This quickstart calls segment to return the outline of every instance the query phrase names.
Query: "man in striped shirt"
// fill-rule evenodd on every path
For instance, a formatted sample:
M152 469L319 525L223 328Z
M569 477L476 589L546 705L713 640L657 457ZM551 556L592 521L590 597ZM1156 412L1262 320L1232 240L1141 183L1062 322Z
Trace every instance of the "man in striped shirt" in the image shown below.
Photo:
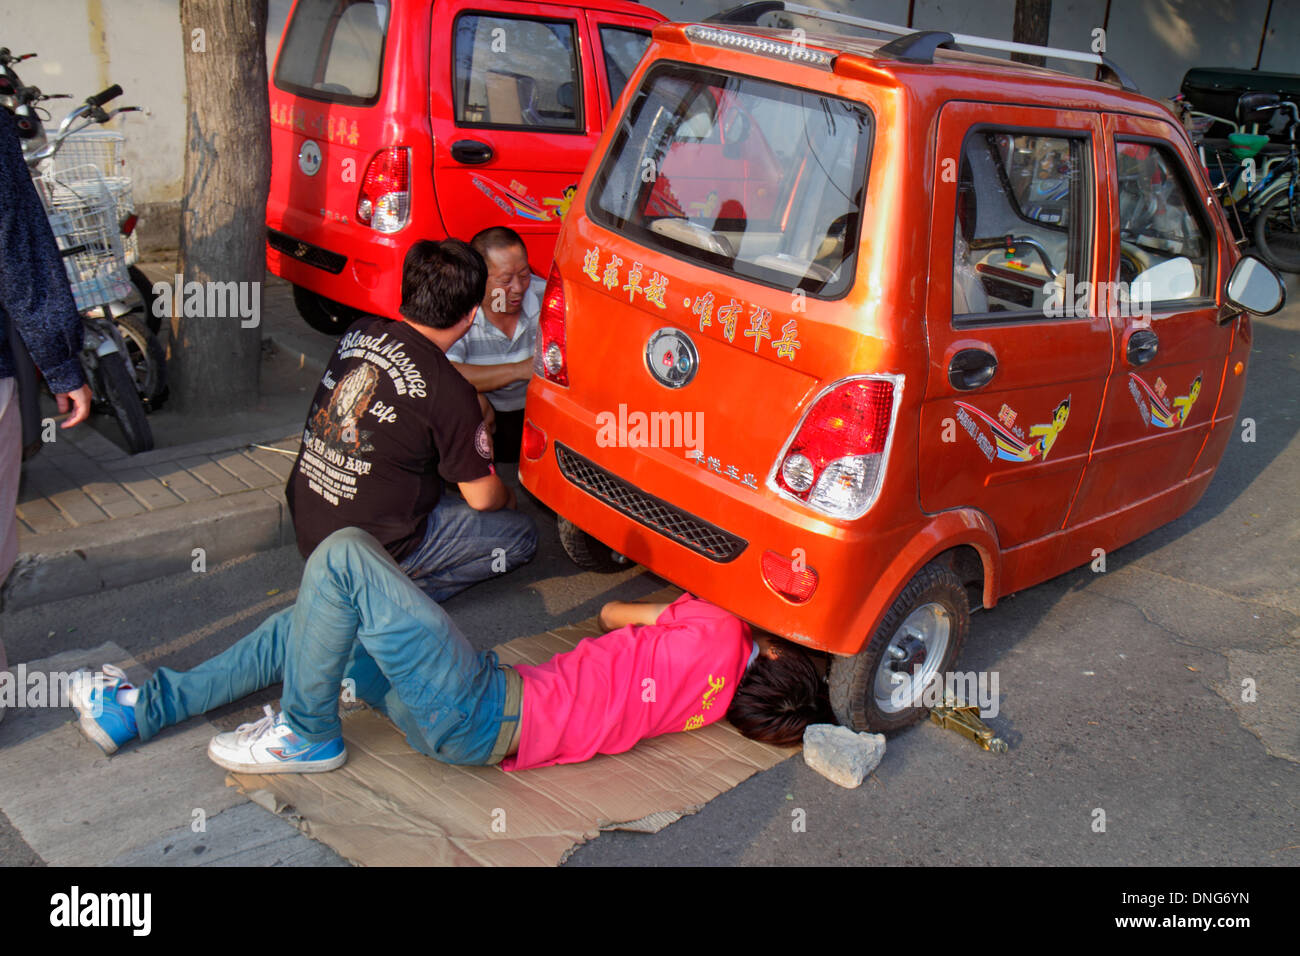
M545 281L531 272L524 243L519 235L507 227L490 227L476 234L470 244L487 263L488 275L485 295L468 332L446 351L447 360L477 389L486 420L495 419L494 448L497 462L518 462L527 384L532 374L533 354Z

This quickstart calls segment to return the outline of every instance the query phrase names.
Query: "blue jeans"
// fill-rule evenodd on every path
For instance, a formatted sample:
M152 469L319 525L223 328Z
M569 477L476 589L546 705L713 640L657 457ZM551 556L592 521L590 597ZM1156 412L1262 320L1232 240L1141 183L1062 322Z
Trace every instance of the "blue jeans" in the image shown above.
M428 517L424 541L401 562L401 569L434 601L440 603L473 584L513 569L531 559L537 548L537 528L532 518L516 510L504 509L488 512L476 511L462 500L445 494Z
M373 537L357 528L345 528L328 536L309 557L295 605L275 614L225 652L184 673L161 667L141 688L135 711L140 738L145 741L163 729L283 680L282 707L286 721L299 736L313 743L333 739L341 733L337 704L342 680L354 679L357 698L386 714L405 734L412 747L447 764L487 764L502 725L507 681L493 651L475 652L445 612L417 588Z

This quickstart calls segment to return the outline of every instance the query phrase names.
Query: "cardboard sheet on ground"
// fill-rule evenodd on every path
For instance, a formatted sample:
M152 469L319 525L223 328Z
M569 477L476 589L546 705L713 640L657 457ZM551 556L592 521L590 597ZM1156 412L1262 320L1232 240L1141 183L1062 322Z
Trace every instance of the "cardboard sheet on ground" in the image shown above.
M780 763L799 749L768 746L746 739L724 720L692 732L668 734L645 741L622 755L602 755L584 763L507 773L496 767L460 767L441 764L411 749L398 729L383 716L364 707L344 714L343 730L350 757L344 767L330 773L303 775L231 775L229 779L253 800L288 817L305 832L355 863L367 865L555 865L604 828L655 832L762 770ZM515 640L496 648L503 663L540 663L600 632L594 620ZM680 591L655 594L649 600L671 601Z

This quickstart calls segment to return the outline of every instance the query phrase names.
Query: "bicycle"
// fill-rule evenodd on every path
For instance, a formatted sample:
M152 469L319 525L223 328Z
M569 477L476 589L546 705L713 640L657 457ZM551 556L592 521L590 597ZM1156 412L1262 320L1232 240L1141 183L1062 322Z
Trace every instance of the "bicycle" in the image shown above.
M1277 269L1300 273L1300 191L1296 191L1300 175L1300 159L1297 154L1296 129L1300 122L1300 111L1294 103L1268 93L1248 93L1238 100L1237 121L1186 108L1184 96L1174 97L1207 171L1211 170L1206 151L1213 151L1221 180L1213 186L1225 209L1232 209L1231 223L1238 246L1252 238L1262 257ZM1269 148L1270 136L1258 132L1258 125L1276 109L1291 115L1284 127L1289 142L1282 156L1274 149L1257 172L1255 160ZM1220 123L1232 130L1225 140L1208 138L1200 134ZM1230 172L1225 169L1223 159L1224 145L1236 161ZM1254 126L1256 133L1242 132L1242 126Z

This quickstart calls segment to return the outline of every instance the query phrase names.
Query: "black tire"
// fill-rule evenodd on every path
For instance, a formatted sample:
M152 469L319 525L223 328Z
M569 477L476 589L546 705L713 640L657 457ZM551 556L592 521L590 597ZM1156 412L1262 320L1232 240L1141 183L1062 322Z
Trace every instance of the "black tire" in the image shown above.
M128 274L139 295L145 324L153 335L157 335L161 328L162 318L156 315L154 309L157 296L153 290L153 283L137 266L129 266Z
M293 290L294 303L301 317L316 331L336 337L341 335L358 318L366 313L329 299L301 286L294 285Z
M128 371L123 357L118 353L111 353L98 357L98 375L104 397L121 429L129 452L135 454L151 450L154 446L154 439L146 415L142 400Z
M1259 212L1253 221L1255 244L1263 259L1276 269L1295 273L1300 271L1300 187L1293 192L1289 187L1278 191Z
M126 346L129 360L135 375L137 390L146 405L146 410L156 410L162 406L168 394L166 360L164 350L154 334L149 331L137 312L133 311L117 317L114 321Z
M611 573L626 569L630 563L627 559L616 555L614 551L567 519L557 516L557 528L562 547L572 562L583 570L599 573Z
M838 722L860 732L894 733L925 719L929 711L925 706L912 706L910 700L902 705L877 699L889 689L900 686L889 684L888 675L899 670L909 675L913 664L924 663L920 676L923 686L937 675L941 682L959 655L969 629L970 609L967 593L960 578L946 565L934 563L924 566L907 585L881 621L874 635L856 656L832 658L829 677L830 700ZM921 632L914 623L908 632L903 632L903 624L916 613L914 620L946 621L945 641L934 662L934 639L927 641L911 636ZM898 648L909 655L899 662L886 653L890 645L900 642L913 649L919 643L926 653L921 662L916 660L916 652ZM912 698L916 677L908 676L899 696Z

